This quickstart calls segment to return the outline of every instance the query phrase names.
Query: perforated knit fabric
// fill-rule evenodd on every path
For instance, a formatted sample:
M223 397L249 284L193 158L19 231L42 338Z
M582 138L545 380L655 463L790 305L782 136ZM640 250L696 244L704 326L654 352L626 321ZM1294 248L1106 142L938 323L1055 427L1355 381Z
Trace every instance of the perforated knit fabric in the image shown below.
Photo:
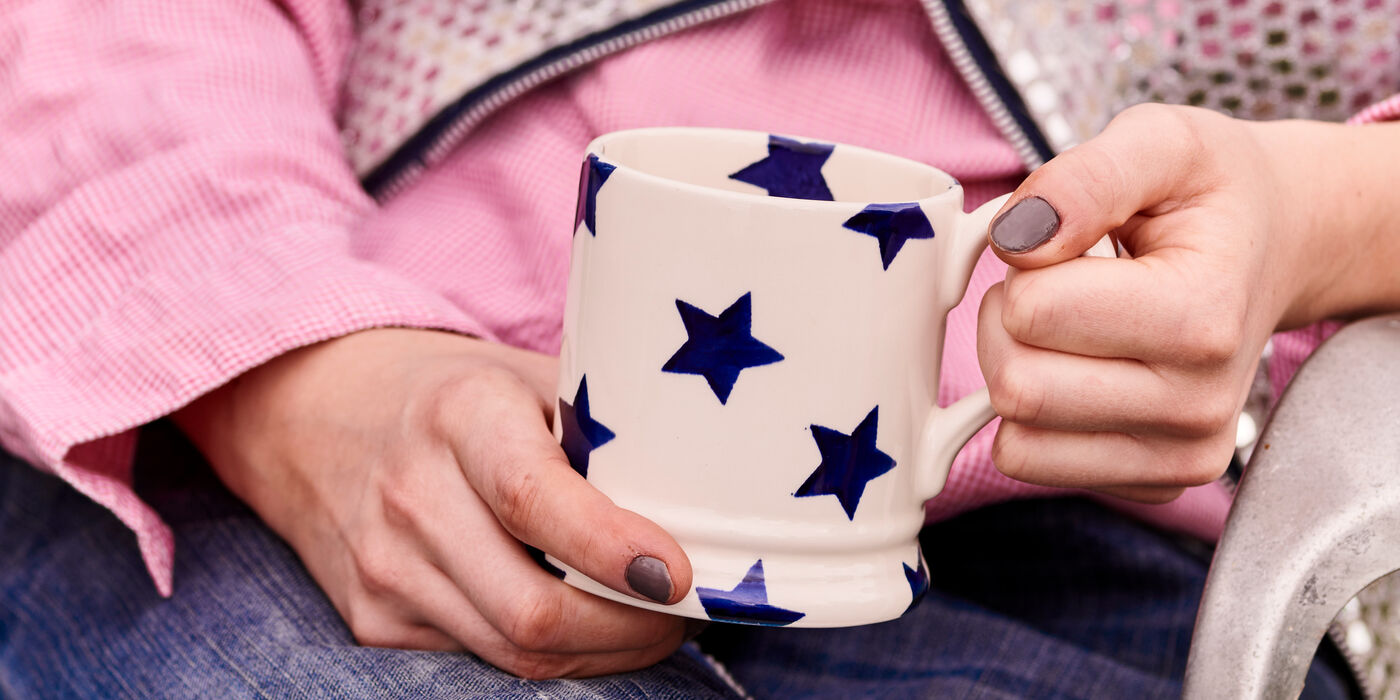
M970 0L967 4L993 46L1002 47L1001 60L1011 80L1020 87L1028 107L1057 151L1096 135L1113 115L1134 103L1155 102L1201 106L1246 119L1306 118L1338 122L1396 91L1400 83L1400 0L1143 0L1115 2L1096 0Z
M1098 133L1124 107L1147 101L1199 105L1251 120L1291 117L1339 121L1400 89L1400 0L966 0L965 7L1052 149L1059 152ZM611 0L517 2L513 0L363 0L358 18L361 40L349 67L342 137L356 171L364 177L399 151L402 163L389 163L390 182L379 195L390 196L443 157L489 114L528 89L627 46L763 4L766 0L703 1ZM974 91L985 107L994 107L998 99L990 90ZM936 15L947 16L938 0L922 0ZM1031 150L1021 157L1032 167L1042 160ZM1003 132L1014 127L1008 117L1002 119ZM963 63L964 78L978 70Z
M362 172L383 160L391 150L423 126L426 121L468 91L478 87L487 80L547 50L636 17L668 3L664 0L540 0L535 2L491 1L418 1L412 2L369 0L360 4L357 14L359 39L348 75L342 133L353 167Z

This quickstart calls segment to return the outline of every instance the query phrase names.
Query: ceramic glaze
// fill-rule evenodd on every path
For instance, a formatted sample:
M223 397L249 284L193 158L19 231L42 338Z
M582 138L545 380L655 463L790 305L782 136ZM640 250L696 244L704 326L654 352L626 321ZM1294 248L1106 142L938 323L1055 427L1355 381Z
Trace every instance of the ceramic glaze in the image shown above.
M615 502L660 524L682 545L694 567L693 590L671 607L648 603L609 590L554 559L568 584L628 604L701 619L766 625L823 627L872 623L900 616L928 589L928 574L917 543L925 500L939 492L959 447L994 415L984 390L941 410L936 404L945 315L960 300L1001 198L965 215L961 189L951 176L923 164L855 147L755 132L678 128L618 132L595 139L584 156L560 364L555 433L575 469Z

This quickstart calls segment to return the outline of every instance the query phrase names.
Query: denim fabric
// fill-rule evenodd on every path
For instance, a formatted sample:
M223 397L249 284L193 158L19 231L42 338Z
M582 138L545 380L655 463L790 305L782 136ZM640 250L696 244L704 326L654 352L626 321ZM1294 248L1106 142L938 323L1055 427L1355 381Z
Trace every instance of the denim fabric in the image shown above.
M1087 500L1060 499L1013 502L985 508L924 529L921 539L930 570L931 590L919 606L896 622L841 630L749 630L714 628L703 637L707 647L754 696L780 698L1179 698L1196 613L1211 552L1198 542L1172 539ZM1344 698L1349 690L1337 671L1315 660L1302 698Z
M1207 556L1087 502L1064 500L1004 504L925 529L924 540L934 587L923 603L894 623L836 630L778 630L716 625L662 664L631 674L580 681L525 682L496 671L470 655L360 648L290 550L219 484L193 451L165 429L149 432L137 457L138 491L172 524L177 540L175 597L162 602L147 578L130 534L111 515L61 483L0 452L0 696L18 698L287 698L291 697L452 698L731 698L739 696L700 648L722 661L731 675L755 697L904 698L981 697L1091 698L1176 697ZM1315 662L1305 697L1344 697L1340 679Z

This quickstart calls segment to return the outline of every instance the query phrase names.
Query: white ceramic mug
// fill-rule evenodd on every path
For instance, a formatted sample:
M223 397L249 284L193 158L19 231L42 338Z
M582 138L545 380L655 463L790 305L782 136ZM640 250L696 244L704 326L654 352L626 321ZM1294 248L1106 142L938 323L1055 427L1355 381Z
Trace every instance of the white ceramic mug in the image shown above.
M552 558L569 584L616 601L695 618L759 624L822 627L872 623L898 617L923 595L929 580L916 537L924 520L923 502L940 491L957 450L994 415L984 389L944 409L936 405L946 313L959 302L985 243L987 224L1004 197L965 215L961 187L953 177L927 165L861 148L728 129L662 128L610 133L590 143L584 164L565 317L555 432L575 468L617 504L659 523L685 548L694 570L692 591L675 606L651 604L610 590Z

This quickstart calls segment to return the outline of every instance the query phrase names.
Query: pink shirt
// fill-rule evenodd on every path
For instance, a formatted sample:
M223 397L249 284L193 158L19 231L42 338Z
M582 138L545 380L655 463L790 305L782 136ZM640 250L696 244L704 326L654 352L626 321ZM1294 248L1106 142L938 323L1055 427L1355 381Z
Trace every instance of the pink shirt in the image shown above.
M647 125L709 125L768 130L871 147L931 163L962 179L972 206L1016 185L1022 167L948 65L918 4L911 0L782 2L629 50L570 78L534 90L490 119L451 157L381 209L361 192L340 148L334 120L337 86L353 36L350 9L339 4L298 0L214 4L135 0L120 5L44 0L8 10L0 25L0 386L0 446L62 477L130 525L159 590L170 593L173 545L170 529L130 489L134 429L289 349L362 329L390 325L450 329L551 353L558 348L579 157L588 140L605 131ZM930 517L943 517L990 502L1058 492L1010 481L990 466L990 428L974 438L958 459L944 493L929 504ZM974 355L976 301L1005 269L988 254L976 268L967 301L950 315L942 400L959 397L984 383ZM1125 506L1146 519L1208 538L1219 532L1229 497L1211 485L1163 507ZM1285 380L1318 339L1316 329L1278 339L1275 380ZM1366 116L1392 118L1400 107L1394 98Z

